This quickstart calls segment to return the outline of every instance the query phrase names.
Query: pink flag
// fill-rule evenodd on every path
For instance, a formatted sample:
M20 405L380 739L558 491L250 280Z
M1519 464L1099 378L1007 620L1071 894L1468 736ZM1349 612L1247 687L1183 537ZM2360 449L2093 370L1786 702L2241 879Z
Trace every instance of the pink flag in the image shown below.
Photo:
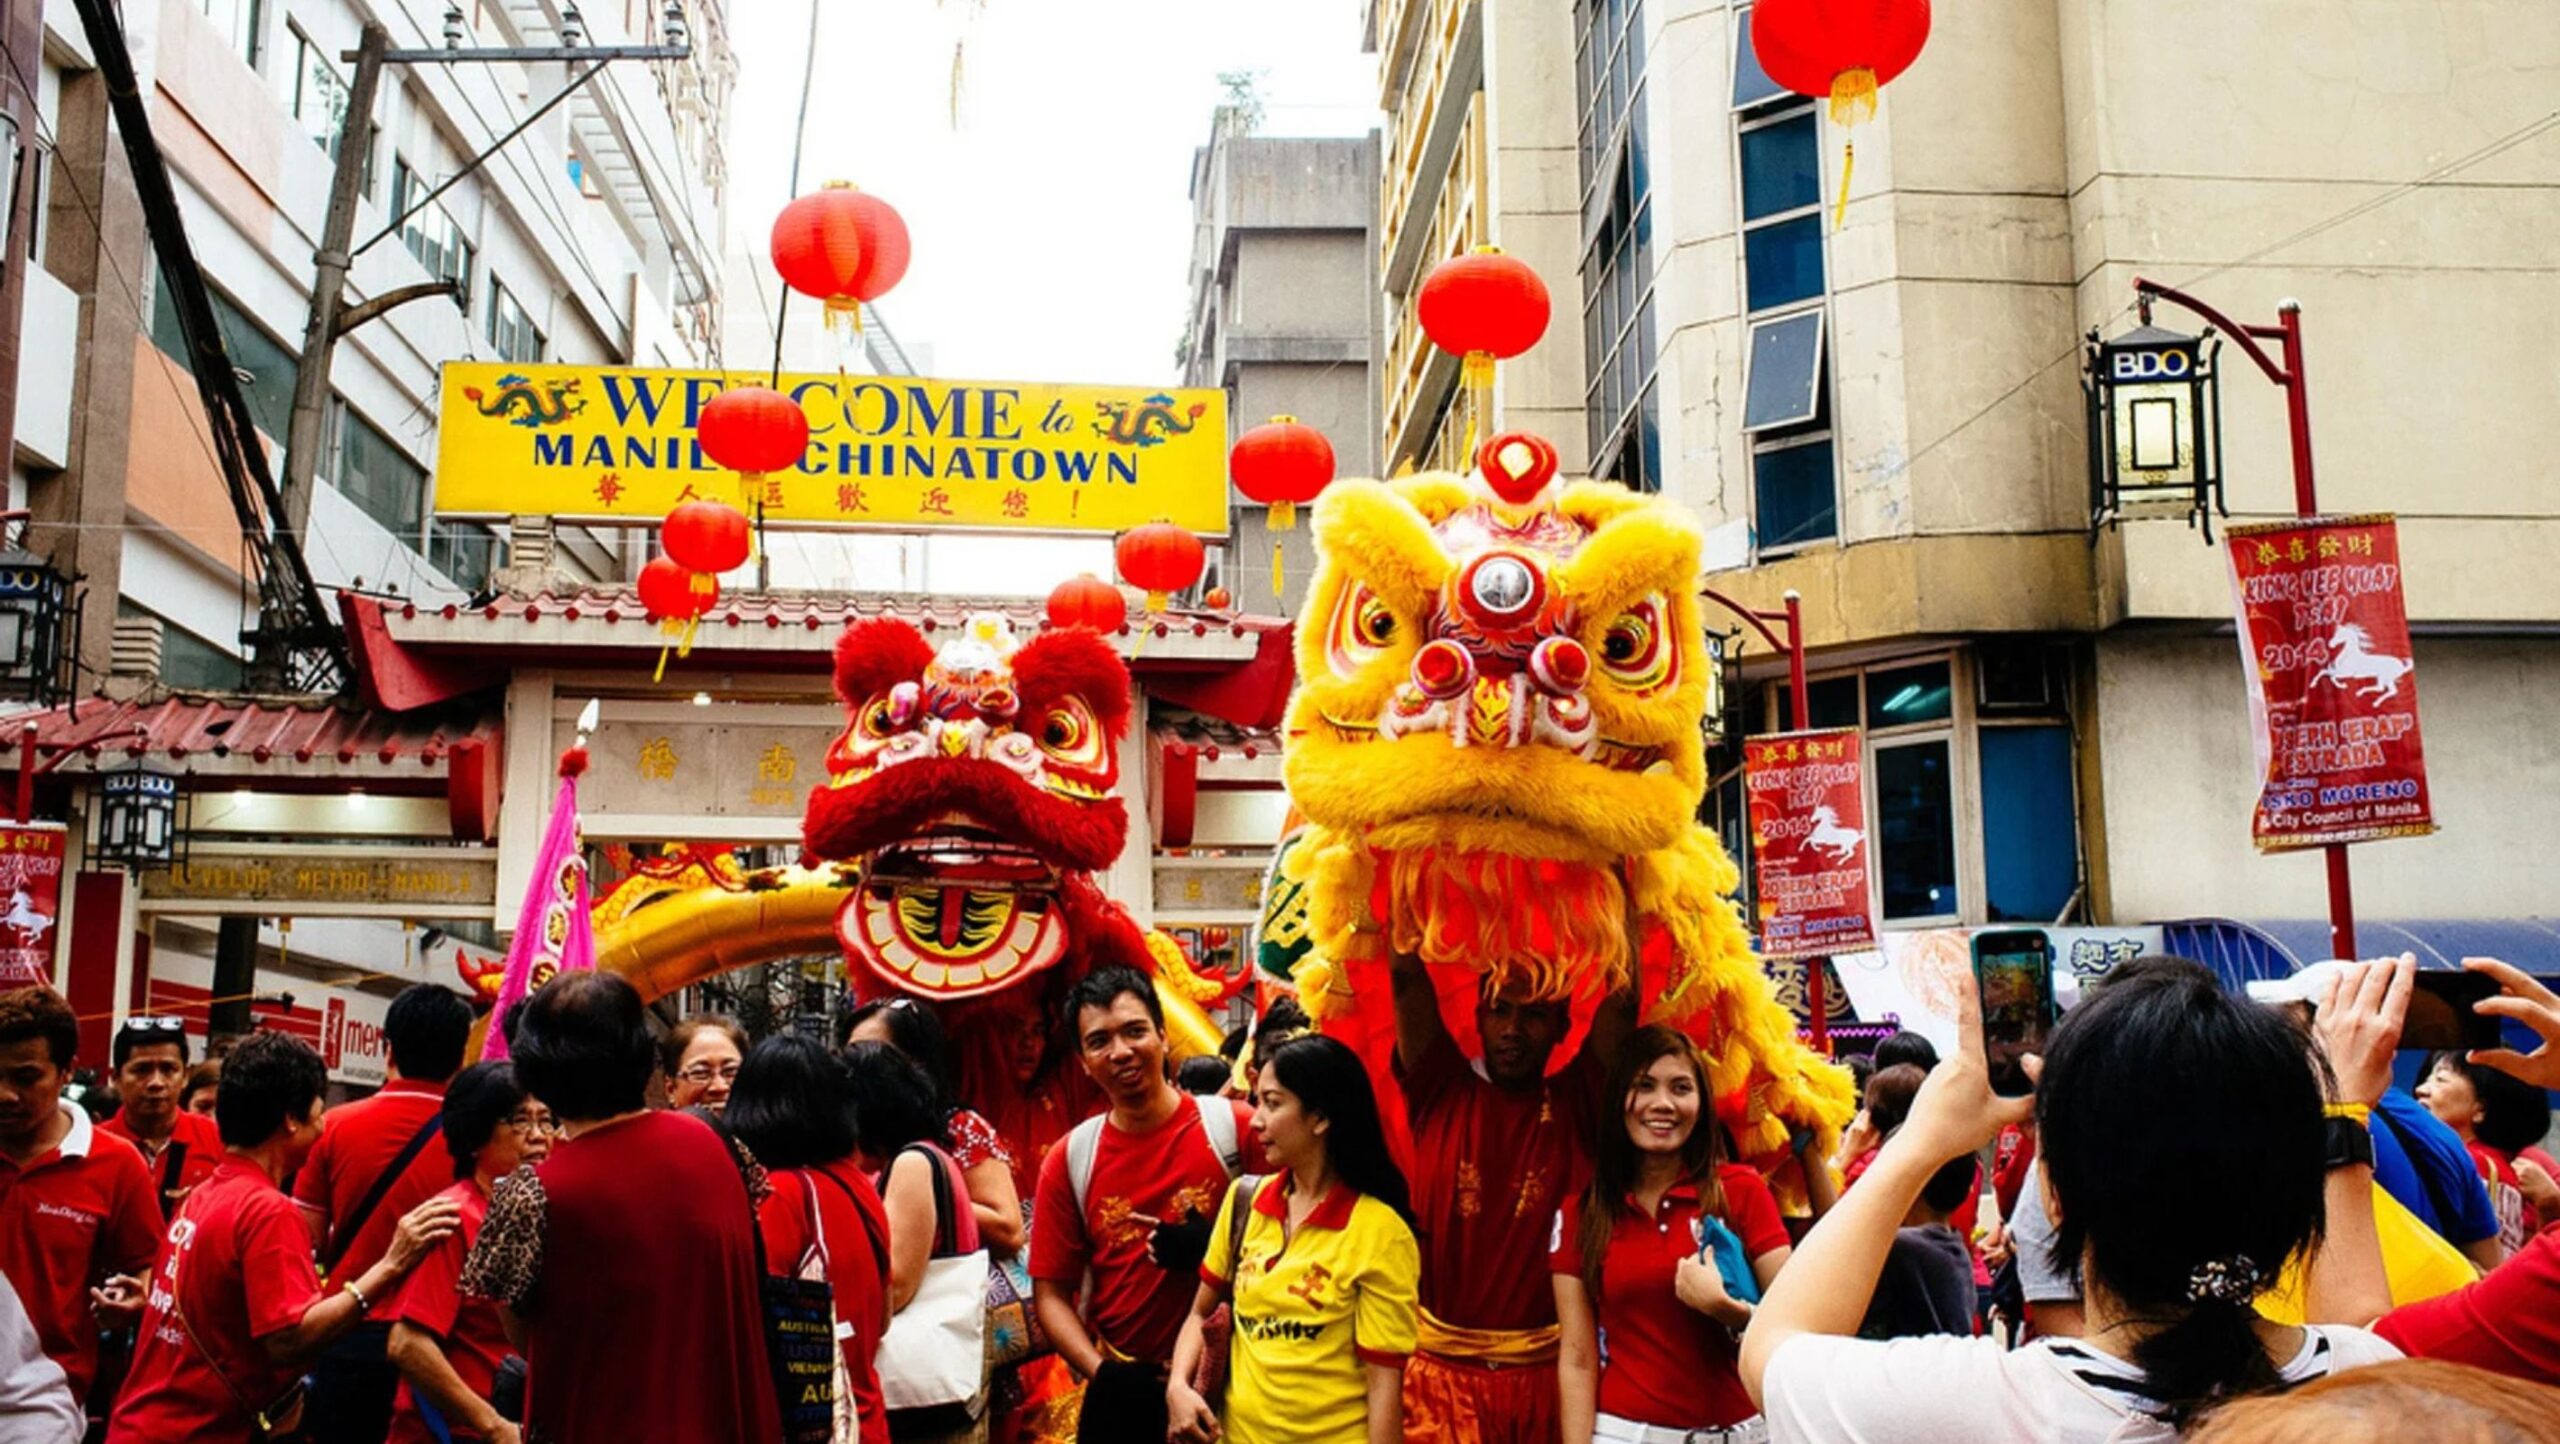
M589 876L583 855L575 777L585 761L583 748L563 758L562 780L546 835L530 879L481 1055L484 1060L504 1060L509 1055L502 1025L510 1008L563 969L593 969L595 958L590 916Z

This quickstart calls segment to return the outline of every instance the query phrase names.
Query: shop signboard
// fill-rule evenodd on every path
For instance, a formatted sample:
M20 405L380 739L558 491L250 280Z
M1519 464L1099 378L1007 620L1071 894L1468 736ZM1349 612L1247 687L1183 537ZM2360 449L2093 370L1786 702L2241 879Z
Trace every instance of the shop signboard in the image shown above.
M1748 738L1744 744L1744 767L1755 872L1756 932L1762 954L1772 959L1818 956L1869 946L1873 939L1869 881L1870 851L1864 815L1862 740L1857 729L1832 729Z
M51 982L58 927L63 867L67 848L67 828L58 822L0 823L0 986L15 987Z

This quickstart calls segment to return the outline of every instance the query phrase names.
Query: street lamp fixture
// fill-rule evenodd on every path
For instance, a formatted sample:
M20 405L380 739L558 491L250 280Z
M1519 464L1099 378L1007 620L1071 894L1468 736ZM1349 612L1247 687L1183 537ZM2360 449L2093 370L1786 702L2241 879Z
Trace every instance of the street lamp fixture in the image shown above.
M101 774L97 840L92 854L100 860L131 866L150 866L168 863L175 858L178 779L174 774L148 761L138 761L130 766Z
M2086 339L2082 380L2087 404L2091 531L2132 519L2176 517L2200 527L2209 545L2213 514L2227 515L2222 493L2219 396L2215 360L2220 344L2211 331L2192 336L2151 325L2146 304L2142 326L2108 340L2093 328Z
M0 696L46 704L59 700L64 631L69 613L69 580L42 557L26 550L21 541L0 546ZM0 512L0 531L11 521L26 522L25 511Z

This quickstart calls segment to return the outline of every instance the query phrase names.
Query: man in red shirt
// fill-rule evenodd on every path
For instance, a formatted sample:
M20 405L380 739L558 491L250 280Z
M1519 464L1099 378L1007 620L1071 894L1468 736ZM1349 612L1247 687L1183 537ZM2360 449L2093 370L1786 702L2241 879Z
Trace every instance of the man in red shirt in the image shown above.
M1182 1094L1168 1080L1161 1005L1147 977L1123 966L1098 969L1070 990L1065 1006L1083 1068L1109 1101L1109 1112L1080 1125L1042 1161L1029 1266L1039 1321L1062 1358L1086 1384L1077 1437L1094 1444L1163 1439L1166 1434L1165 1372L1193 1297L1212 1222L1235 1175L1266 1167L1244 1104ZM1076 1302L1089 1277L1086 1312Z
M450 1160L435 1141L446 1084L459 1068L474 1016L467 1002L443 986L421 983L404 990L386 1012L383 1032L390 1053L389 1080L378 1094L328 1111L320 1137L296 1179L295 1190L324 1274L331 1279L355 1278L382 1257L403 1214L443 1191L452 1181ZM380 1444L389 1425L399 1375L386 1356L388 1322L366 1322L321 1356L314 1370L309 1423L315 1444Z
M300 1407L298 1382L304 1366L326 1345L360 1323L434 1243L453 1232L460 1212L452 1200L432 1200L395 1219L384 1255L334 1291L324 1291L312 1263L309 1234L276 1181L299 1165L322 1133L320 1097L327 1075L316 1052L295 1038L263 1032L250 1035L227 1057L216 1116L228 1151L222 1165L184 1204L149 1284L133 1364L107 1432L109 1444L243 1444L285 1430ZM141 1281L121 1278L109 1286L118 1303L135 1300Z
M222 1160L223 1148L213 1118L180 1110L177 1096L191 1061L182 1019L164 1016L130 1018L118 1028L111 1047L120 1106L116 1115L98 1126L101 1132L134 1145L150 1169L164 1221L173 1217L188 1191L211 1176Z
M84 1112L60 1098L79 1033L76 1015L50 988L32 987L0 993L0 1269L23 1301L46 1355L62 1367L76 1398L87 1399L99 1366L99 1320L93 1315L91 1288L115 1275L147 1271L158 1250L161 1219L140 1156L129 1146L96 1130Z
M1406 1369L1404 1391L1407 1444L1552 1444L1560 1437L1557 1315L1545 1260L1559 1207L1586 1187L1607 1059L1633 1026L1636 1002L1630 990L1603 1002L1581 1053L1551 1078L1547 1066L1569 1029L1568 1005L1485 991L1479 997L1475 1023L1486 1054L1480 1063L1464 1057L1441 1017L1435 988L1419 958L1400 954L1390 963L1397 1025L1396 1064L1414 1144L1413 1199L1422 1245L1418 1350Z

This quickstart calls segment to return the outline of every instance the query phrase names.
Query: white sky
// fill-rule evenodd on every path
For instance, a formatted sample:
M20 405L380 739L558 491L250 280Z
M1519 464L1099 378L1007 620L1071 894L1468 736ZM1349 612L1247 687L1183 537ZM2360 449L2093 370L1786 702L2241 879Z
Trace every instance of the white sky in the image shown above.
M824 4L800 189L846 178L896 204L910 227L916 255L906 279L878 308L902 341L929 352L933 374L962 379L1153 383L1177 381L1192 239L1188 193L1192 153L1207 137L1222 70L1260 70L1266 135L1356 135L1375 124L1374 59L1360 52L1360 0L729 0L728 16L741 73L729 134L731 248L763 256L771 217L788 198L791 137L812 2ZM950 100L955 42L963 55L957 128ZM728 300L733 313L760 306L753 288ZM764 297L779 292L767 264Z

